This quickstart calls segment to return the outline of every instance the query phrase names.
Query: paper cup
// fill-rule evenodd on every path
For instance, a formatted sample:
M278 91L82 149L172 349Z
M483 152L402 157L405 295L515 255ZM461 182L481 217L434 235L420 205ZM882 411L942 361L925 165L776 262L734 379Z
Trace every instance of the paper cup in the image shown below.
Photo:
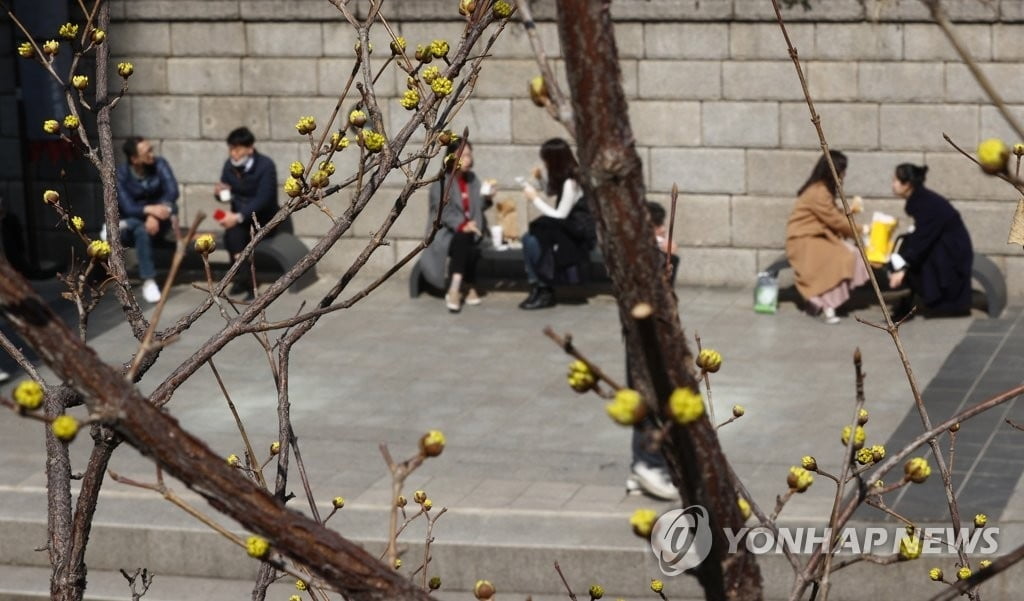
M489 227L491 234L492 242L495 247L501 247L503 244L503 229L501 225L494 225Z
M230 189L225 188L220 191L218 197L221 202L230 202L232 198L232 194Z

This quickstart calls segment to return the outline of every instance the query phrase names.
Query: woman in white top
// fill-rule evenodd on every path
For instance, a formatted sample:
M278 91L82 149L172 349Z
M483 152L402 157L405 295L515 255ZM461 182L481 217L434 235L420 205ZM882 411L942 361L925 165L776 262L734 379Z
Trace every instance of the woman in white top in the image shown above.
M545 202L533 186L524 185L524 194L542 215L530 223L529 230L522 240L526 272L532 288L529 296L518 307L529 310L549 307L555 304L553 285L557 283L579 284L584 274L583 269L596 242L594 222L587 208L579 182L579 166L567 142L559 137L545 141L540 150L540 156L545 165L547 173L546 194L558 197L554 208Z

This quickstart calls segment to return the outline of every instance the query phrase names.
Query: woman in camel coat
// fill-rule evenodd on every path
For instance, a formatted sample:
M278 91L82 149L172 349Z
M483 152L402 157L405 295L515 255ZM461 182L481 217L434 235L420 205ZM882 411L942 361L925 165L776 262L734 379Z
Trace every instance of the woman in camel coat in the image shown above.
M796 287L815 313L820 311L826 324L840 323L835 311L850 297L850 290L863 284L868 278L867 271L854 246L844 240L856 235L843 212L835 204L836 185L826 160L822 155L807 181L798 192L798 197L787 224L786 253L796 277ZM847 164L846 156L837 151L829 151L840 177L844 176Z

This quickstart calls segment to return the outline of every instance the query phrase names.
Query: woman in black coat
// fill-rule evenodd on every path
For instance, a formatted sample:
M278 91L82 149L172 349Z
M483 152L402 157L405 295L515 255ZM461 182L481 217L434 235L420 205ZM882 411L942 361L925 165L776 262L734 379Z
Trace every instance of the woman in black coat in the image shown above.
M947 199L924 186L927 167L904 163L896 167L892 190L896 195L906 199L905 212L914 219L914 231L905 237L897 253L892 254L890 285L894 289L906 284L931 313L943 315L964 315L970 312L972 296L971 284L973 255L971 239L960 215Z

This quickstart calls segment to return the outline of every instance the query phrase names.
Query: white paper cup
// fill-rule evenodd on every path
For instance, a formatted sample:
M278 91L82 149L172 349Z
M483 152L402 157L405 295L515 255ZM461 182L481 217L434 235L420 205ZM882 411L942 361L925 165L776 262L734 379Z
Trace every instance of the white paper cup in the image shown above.
M230 189L226 188L219 191L219 200L222 202L230 202L232 198L232 194Z
M491 234L492 242L495 247L501 247L503 244L503 229L501 225L494 225L489 227Z

